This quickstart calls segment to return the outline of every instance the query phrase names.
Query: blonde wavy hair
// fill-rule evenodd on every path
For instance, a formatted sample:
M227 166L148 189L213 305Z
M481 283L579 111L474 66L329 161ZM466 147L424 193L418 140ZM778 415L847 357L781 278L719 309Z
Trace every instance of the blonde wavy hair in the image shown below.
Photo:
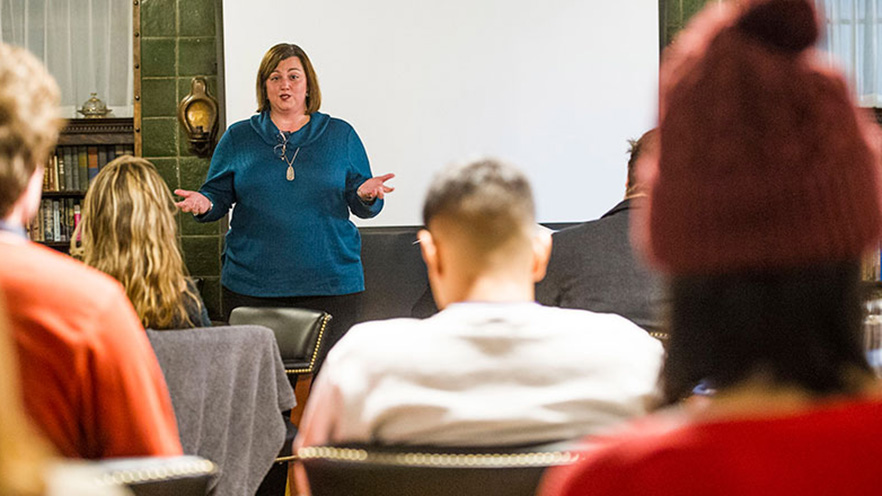
M19 378L18 358L11 336L4 298L0 294L0 494L15 496L36 496L43 493L45 471L53 455L49 444L36 430L25 412Z
M175 216L176 208L168 187L151 163L143 159L126 155L118 158L104 166L91 182L83 204L81 221L71 241L71 254L121 282L145 328L162 329L197 327L200 322L194 322L188 314L187 308L199 308L201 301L188 284L188 276L178 243L179 238ZM82 238L77 247L77 234Z

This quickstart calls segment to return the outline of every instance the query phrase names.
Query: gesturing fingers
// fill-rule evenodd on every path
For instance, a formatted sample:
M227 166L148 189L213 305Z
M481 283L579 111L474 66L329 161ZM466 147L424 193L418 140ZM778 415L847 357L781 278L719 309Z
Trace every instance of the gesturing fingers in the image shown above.
M389 173L379 176L373 177L367 180L358 188L357 193L360 198L365 201L372 201L376 198L383 199L386 193L394 191L393 187L385 185L384 182L395 177L394 173Z
M381 176L377 176L376 179L377 179L382 183L395 177L395 173L388 173Z

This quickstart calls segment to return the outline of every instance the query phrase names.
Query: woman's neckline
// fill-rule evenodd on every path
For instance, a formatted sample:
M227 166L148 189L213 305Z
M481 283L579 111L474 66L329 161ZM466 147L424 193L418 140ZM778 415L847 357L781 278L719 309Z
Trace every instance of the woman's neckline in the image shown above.
M312 117L308 114L301 114L292 118L284 117L270 111L270 118L271 120L282 133L294 133L305 127L310 121Z

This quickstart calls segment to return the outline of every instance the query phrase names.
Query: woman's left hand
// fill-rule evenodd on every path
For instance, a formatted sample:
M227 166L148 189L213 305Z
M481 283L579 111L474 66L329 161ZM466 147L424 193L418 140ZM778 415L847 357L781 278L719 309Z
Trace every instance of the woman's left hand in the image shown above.
M385 194L394 191L394 187L384 185L385 181L389 180L395 177L394 173L390 173L381 176L377 176L367 180L358 187L357 194L362 201L367 202L373 202L376 198L383 199Z

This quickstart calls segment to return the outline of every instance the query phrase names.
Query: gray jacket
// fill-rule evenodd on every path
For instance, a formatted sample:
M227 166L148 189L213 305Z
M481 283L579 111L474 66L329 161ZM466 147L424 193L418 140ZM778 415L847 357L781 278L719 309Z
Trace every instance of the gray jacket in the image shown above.
M660 277L648 269L633 253L629 235L629 223L630 211L634 209L633 200L624 200L597 220L588 222L556 232L553 236L553 246L546 277L536 287L536 300L542 304L567 308L576 308L606 313L615 313L623 316L649 331L661 330L661 307L663 303L664 293Z

